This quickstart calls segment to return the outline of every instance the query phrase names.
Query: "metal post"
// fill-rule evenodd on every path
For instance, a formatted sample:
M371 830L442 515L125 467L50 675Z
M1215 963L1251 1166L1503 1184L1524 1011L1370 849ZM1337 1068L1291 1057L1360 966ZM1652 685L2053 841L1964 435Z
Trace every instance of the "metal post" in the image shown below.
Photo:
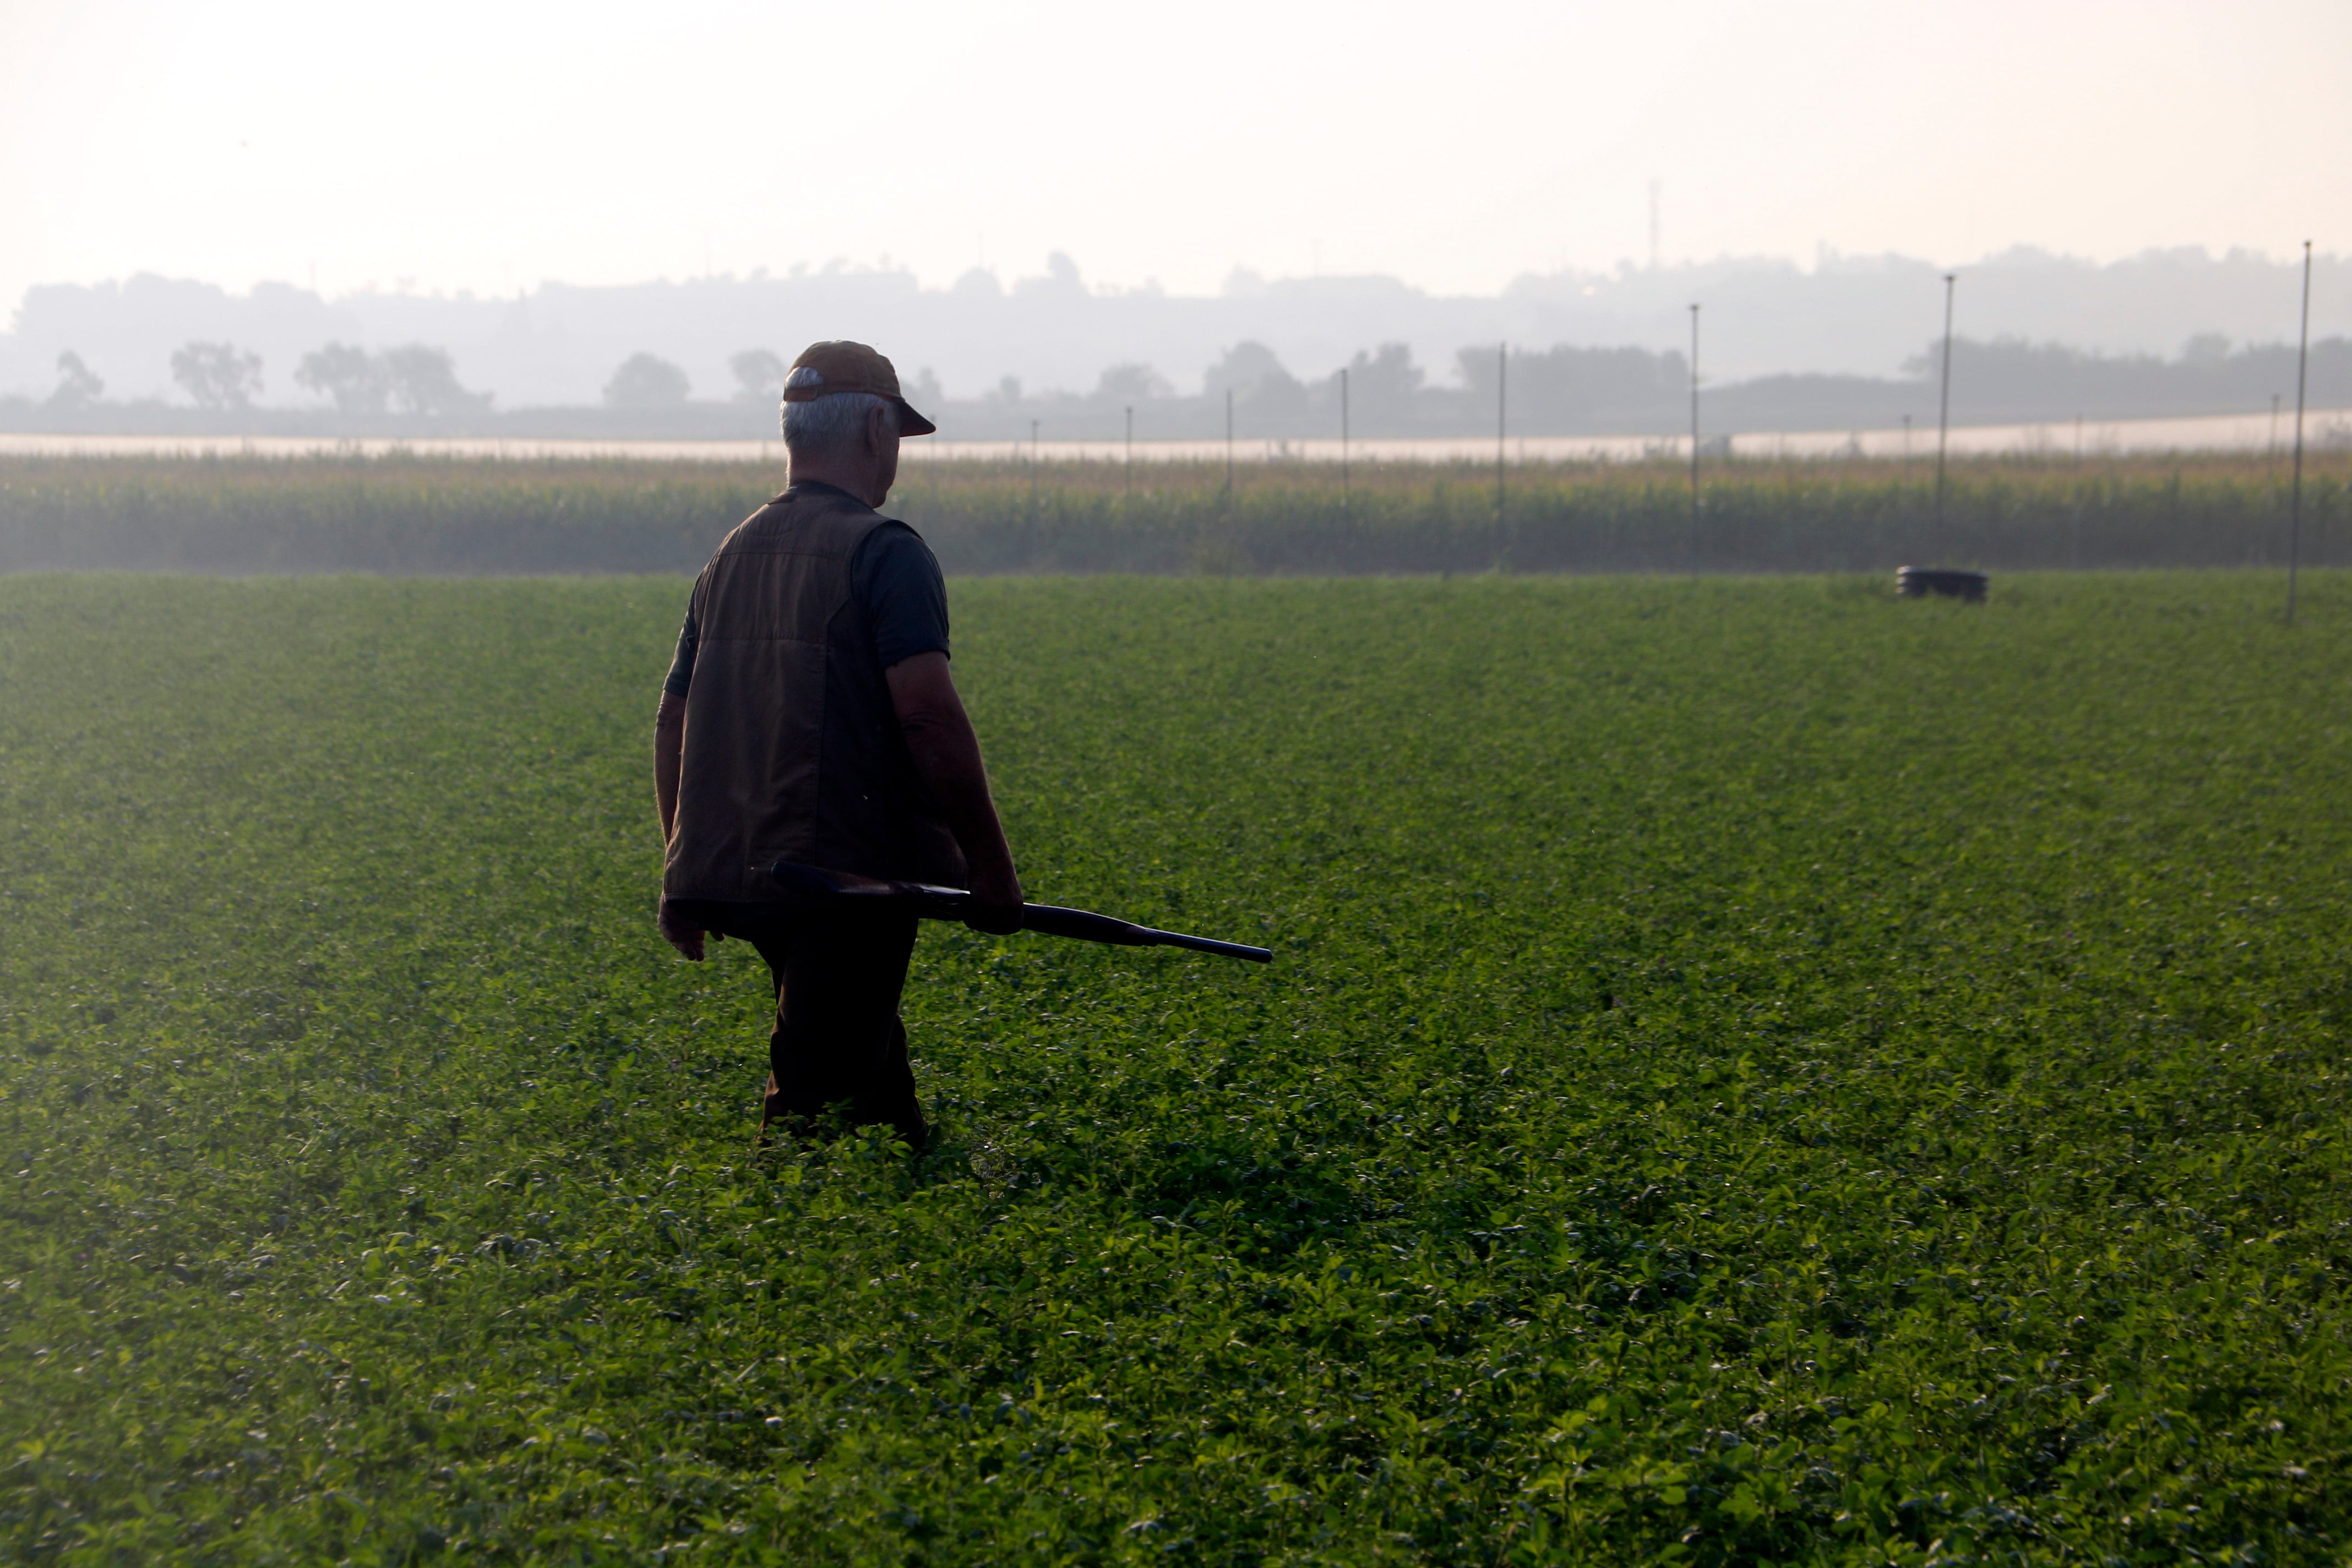
M1498 345L1496 502L1496 520L1498 533L1498 550L1500 546L1500 533L1506 520L1506 448L1507 342Z
M1698 544L1700 509L1699 468L1700 421L1699 416L1699 304L1694 302L1689 306L1691 320L1691 349L1690 379L1691 403L1690 505L1688 550L1689 573L1695 581L1698 572Z
M1229 505L1233 498L1234 487L1234 388L1228 387L1225 395L1225 442L1227 452L1227 469L1225 488L1226 498Z
M2082 466L2084 416L2079 411L2076 417L2074 461L2074 469L2070 558L2072 569L2080 571L2082 564L2082 543L2084 502L2080 470Z
M1948 429L1948 398L1950 383L1953 333L1953 299L1957 274L1948 274L1944 278L1947 284L1947 304L1941 370L1941 392L1939 401L1939 426L1934 514L1934 548L1940 548L1944 532L1947 485L1946 467Z
M2308 327L2312 244L2305 240L2299 343L2297 401L2293 457L2289 574L2286 619L2291 626L2294 622L2296 601L2304 447L2304 431L2307 374Z
M2074 526L2067 536L2067 565L2075 572L2082 572L2082 414L2074 414Z
M1344 365L1339 372L1339 400L1341 452L1342 505L1343 521L1349 521L1350 516L1349 437L1349 371Z

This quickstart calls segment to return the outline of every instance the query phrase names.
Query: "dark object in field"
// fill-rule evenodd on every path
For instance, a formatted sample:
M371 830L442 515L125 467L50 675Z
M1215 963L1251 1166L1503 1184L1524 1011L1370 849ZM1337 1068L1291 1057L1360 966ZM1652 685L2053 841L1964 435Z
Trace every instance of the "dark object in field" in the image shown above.
M968 890L919 883L886 880L780 860L770 868L772 877L792 893L815 898L887 903L909 910L923 918L962 921L975 903ZM1023 929L1045 934L1116 945L1140 946L1166 945L1262 963L1271 962L1271 949L1142 927L1116 918L1076 909L1029 903L1024 906Z
M1979 572L1952 569L1937 569L1905 566L1896 571L1897 595L1907 597L1921 597L1930 595L1958 598L1969 603L1983 603L1988 599L1989 575Z

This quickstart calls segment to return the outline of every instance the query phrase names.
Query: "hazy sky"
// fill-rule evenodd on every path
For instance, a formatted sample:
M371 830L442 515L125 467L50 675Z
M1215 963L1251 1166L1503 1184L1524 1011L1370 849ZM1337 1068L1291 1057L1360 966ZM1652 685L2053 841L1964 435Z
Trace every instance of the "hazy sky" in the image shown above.
M1319 5L801 4L334 4L328 0L0 0L0 307L34 281L92 281L144 269L244 287L258 279L500 292L550 279L593 284L890 258L936 286L982 262L1010 280L1066 249L1092 283L1212 292L1237 264L1270 276L1381 271L1439 290L1490 292L1518 272L1646 258L1649 180L1661 180L1665 258L1891 251L1959 262L2021 241L2105 260L2153 246L2344 250L2352 206L2352 6L2342 0L1730 3Z

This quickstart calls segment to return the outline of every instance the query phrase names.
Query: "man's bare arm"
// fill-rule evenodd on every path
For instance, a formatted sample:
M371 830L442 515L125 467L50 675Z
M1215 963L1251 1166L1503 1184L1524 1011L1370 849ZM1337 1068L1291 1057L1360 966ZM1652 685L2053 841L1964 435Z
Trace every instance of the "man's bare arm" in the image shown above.
M659 700L655 731L655 784L658 817L666 844L673 833L682 767L682 749L686 715L686 700L664 689Z
M673 833L682 770L682 750L686 716L686 700L665 690L658 703L655 733L655 781L657 812L666 845ZM700 961L704 956L705 931L676 917L664 898L656 919L662 933L687 959Z
M932 652L913 656L889 668L886 674L895 710L918 770L947 819L970 868L971 889L984 908L968 922L982 930L1002 933L1019 930L1023 893L1011 852L992 799L978 739L954 686L945 653Z

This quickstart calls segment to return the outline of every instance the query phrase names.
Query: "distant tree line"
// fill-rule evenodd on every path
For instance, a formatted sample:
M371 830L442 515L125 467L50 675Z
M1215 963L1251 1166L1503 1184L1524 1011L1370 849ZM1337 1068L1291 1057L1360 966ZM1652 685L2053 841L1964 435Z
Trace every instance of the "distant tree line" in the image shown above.
M1498 392L1507 394L1504 426L1517 436L1680 433L1689 419L1690 368L1683 353L1632 348L1510 348L1504 384L1498 389L1499 344L1458 350L1454 384L1433 384L1406 345L1392 343L1354 355L1344 374L1348 431L1358 437L1487 436L1496 430ZM1958 341L1954 347L1953 418L1975 424L2261 412L2277 395L2292 407L2297 366L2292 345L2231 346L2224 339L2192 338L2179 357L2108 356L2015 340ZM1045 438L1116 438L1132 408L1139 437L1210 439L1224 435L1228 397L1237 439L1330 438L1341 433L1341 373L1301 380L1261 343L1241 342L1207 370L1200 395L1181 397L1150 365L1121 364L1108 369L1092 393L1026 395L1011 377L978 398L944 401L934 416L951 438L1025 439L1033 425ZM1936 419L1941 344L1906 363L1903 376L1779 375L1702 388L1702 426L1709 432L1892 427L1907 416L1927 425ZM2352 401L2352 339L2332 338L2312 345L2313 406Z
M331 342L300 359L292 376L296 385L327 399L340 415L357 416L396 415L433 419L487 413L493 395L469 391L459 383L451 355L440 348L413 343L375 353ZM173 352L168 360L172 381L195 408L216 414L258 413L254 405L265 387L261 356L226 342L191 341ZM68 415L101 407L106 384L70 350L58 356L56 389L38 406ZM26 399L0 400L23 405Z
M1676 434L1687 427L1691 371L1683 353L1633 348L1510 348L1506 368L1497 344L1459 349L1450 380L1435 384L1402 342L1358 352L1344 367L1309 379L1295 375L1265 344L1243 341L1205 369L1200 393L1181 394L1154 365L1126 362L1105 368L1091 392L1029 392L1012 375L975 396L950 398L928 368L905 378L906 392L950 440L1118 439L1129 426L1139 439L1217 439L1229 429L1243 441L1331 439L1345 429L1357 438L1491 436L1498 419L1516 436ZM313 412L257 406L264 384L261 358L229 342L189 342L170 356L171 376L209 429L345 435L428 430L526 437L773 438L786 361L770 347L745 348L728 362L735 384L725 397L698 400L686 370L646 351L629 355L612 373L598 408L493 410L491 395L465 388L447 351L416 342L377 352L333 342L301 357L292 381L328 405ZM1953 417L1963 425L2260 412L2275 397L2291 407L2296 368L2291 345L2234 345L2216 335L2190 338L2178 357L2112 356L2016 340L1959 341L1954 349ZM1777 375L1702 388L1702 427L1708 433L1880 427L1934 421L1940 366L1939 343L1906 363L1901 376ZM58 356L57 387L46 400L0 399L0 420L37 428L182 428L168 405L105 404L103 381L70 351ZM2352 340L2333 337L2312 346L2312 405L2338 406L2352 399ZM1507 369L1507 408L1497 410L1498 371Z
M459 384L451 357L445 350L414 343L373 354L352 345L331 343L303 357L294 374L298 386L330 398L342 414L373 415L389 411L434 418L488 410L492 395L469 392Z

